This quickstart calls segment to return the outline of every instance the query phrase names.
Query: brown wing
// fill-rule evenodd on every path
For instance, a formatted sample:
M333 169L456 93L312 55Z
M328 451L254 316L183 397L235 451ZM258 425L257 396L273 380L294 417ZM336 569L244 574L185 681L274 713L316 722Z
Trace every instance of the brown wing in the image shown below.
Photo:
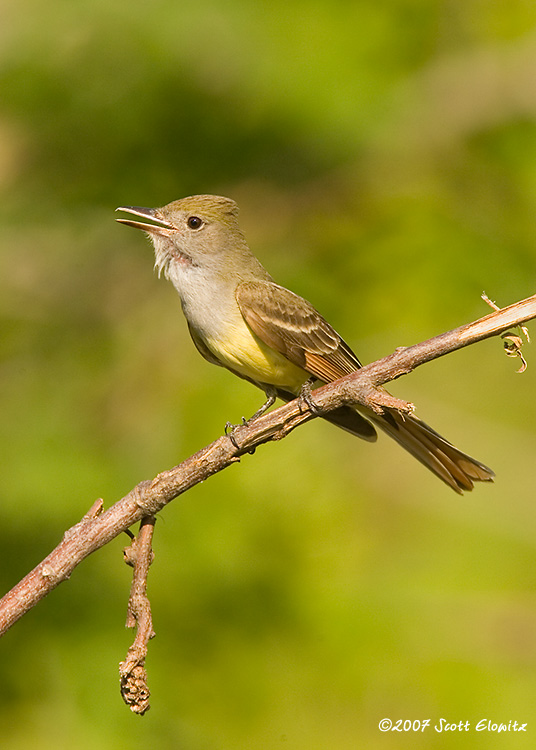
M333 381L360 368L361 364L353 352L332 327L307 301L283 287L269 281L241 282L237 289L236 298L243 317L252 330L262 341L317 378L325 382ZM372 424L351 407L342 407L324 415L325 419L361 438L370 441L376 440L376 432ZM278 395L285 400L290 400L295 395L279 391Z
M251 329L264 343L284 355L294 364L304 369L323 382L331 382L353 372L361 367L359 360L349 347L326 320L304 299L283 287L269 281L249 281L240 283L236 292L236 299L243 317Z

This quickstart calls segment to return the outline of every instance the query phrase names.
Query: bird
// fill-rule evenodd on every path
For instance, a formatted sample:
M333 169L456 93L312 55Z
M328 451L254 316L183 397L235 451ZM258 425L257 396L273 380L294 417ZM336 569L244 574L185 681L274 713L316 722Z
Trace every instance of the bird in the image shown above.
M335 329L307 300L276 282L251 251L239 224L237 203L230 198L214 195L194 195L174 201L160 208L121 206L117 210L138 218L117 218L119 223L141 230L151 239L155 254L155 269L171 281L178 293L191 337L200 354L210 363L221 366L264 391L267 399L250 420L256 419L279 398L288 401L300 396L310 399L310 387L332 382L360 369L362 365L355 353ZM472 490L475 482L493 482L494 471L458 449L413 413L405 414L391 407L384 407L382 415L355 405L341 407L322 415L324 419L370 443L377 439L377 427L388 435L458 494Z

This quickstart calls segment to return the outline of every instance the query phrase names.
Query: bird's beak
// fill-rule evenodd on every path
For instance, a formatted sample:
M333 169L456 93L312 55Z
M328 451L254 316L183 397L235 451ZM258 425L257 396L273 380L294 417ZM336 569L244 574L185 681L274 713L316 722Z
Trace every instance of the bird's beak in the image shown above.
M146 232L163 236L169 237L172 232L176 228L169 222L162 218L158 210L156 209L134 206L123 206L116 209L117 211L121 211L148 219L156 223L147 223L123 218L115 219L120 223L136 228L140 229Z

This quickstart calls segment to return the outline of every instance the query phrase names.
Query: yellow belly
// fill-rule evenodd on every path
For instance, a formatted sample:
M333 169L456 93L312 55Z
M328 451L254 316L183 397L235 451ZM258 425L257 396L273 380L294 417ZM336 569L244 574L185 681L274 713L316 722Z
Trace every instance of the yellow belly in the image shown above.
M228 327L225 337L216 339L205 339L205 343L217 359L226 367L254 381L281 387L297 393L309 376L306 371L292 363L283 356L263 343L245 324Z

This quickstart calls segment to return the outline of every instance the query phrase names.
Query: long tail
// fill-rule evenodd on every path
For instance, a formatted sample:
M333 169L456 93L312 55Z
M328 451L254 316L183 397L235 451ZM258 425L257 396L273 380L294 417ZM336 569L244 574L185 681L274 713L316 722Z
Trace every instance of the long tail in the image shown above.
M370 417L375 424L455 491L460 494L464 491L471 491L476 481L493 481L494 473L491 469L458 449L446 440L425 423L413 415L405 415L390 409L383 417Z
M344 406L323 415L323 419L365 440L372 442L376 440L376 433L373 424L386 433L450 487L459 494L472 490L475 482L482 481L493 481L494 473L491 469L458 449L414 415L406 415L394 410L386 410L382 417L367 411L366 418L352 407ZM278 395L285 400L290 400L295 397L286 391L278 391Z

